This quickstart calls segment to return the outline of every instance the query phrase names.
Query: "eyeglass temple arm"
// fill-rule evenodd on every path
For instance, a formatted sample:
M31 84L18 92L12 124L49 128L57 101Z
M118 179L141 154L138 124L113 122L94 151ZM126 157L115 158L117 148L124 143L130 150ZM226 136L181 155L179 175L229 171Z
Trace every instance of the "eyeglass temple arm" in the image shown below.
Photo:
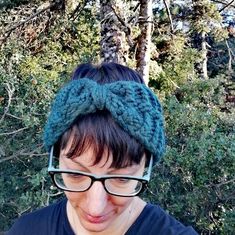
M48 167L48 171L52 170L53 169L55 168L52 166L53 156L54 146L52 146L50 150L49 161Z
M153 156L151 155L149 164L148 168L147 177L146 175L147 180L150 180L151 170L152 172L153 160Z

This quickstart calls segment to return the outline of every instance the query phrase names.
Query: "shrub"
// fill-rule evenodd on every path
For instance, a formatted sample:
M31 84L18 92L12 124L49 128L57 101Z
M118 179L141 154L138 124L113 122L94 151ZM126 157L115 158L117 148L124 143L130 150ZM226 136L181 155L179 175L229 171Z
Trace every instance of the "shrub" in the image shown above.
M235 143L234 108L227 109L225 101L225 92L221 84L223 80L220 78L207 81L195 81L190 84L184 85L178 93L178 100L175 96L167 97L164 102L166 123L167 139L167 149L165 158L154 170L150 188L152 193L148 193L147 198L151 201L158 203L185 224L193 225L197 231L203 234L232 234L234 231L234 220L235 198L234 194L235 168Z

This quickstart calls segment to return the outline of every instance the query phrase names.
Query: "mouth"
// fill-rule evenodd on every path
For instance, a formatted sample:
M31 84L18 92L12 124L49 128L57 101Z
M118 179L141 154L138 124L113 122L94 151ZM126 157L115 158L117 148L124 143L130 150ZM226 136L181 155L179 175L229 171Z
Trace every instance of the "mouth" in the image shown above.
M88 222L96 224L102 223L106 221L107 220L107 216L96 216L86 215L86 218Z
M111 213L103 214L105 215L95 216L91 215L85 212L83 213L85 214L83 214L86 221L90 222L88 223L98 224L106 222L110 217L111 215Z

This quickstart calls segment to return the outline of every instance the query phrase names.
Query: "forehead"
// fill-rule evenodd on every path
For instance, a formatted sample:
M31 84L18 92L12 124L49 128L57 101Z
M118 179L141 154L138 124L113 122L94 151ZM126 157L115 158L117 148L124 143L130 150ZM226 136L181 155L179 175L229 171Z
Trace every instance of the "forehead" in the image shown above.
M95 165L98 167L103 167L110 168L112 164L113 160L113 158L112 153L109 153L105 148L102 154L102 156L100 156L100 161L95 164L94 164L96 161L96 154L94 150L94 147L91 146L89 147L78 156L75 156L71 158L69 158L67 154L68 154L69 148L71 147L69 143L66 148L62 150L61 149L60 156L62 158L68 158L72 160L73 162L81 164L86 167L91 167Z

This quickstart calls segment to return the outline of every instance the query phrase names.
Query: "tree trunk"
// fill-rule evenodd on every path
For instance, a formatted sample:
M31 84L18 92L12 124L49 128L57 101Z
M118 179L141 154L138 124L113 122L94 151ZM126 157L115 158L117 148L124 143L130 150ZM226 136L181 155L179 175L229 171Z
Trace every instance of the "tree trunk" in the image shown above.
M152 0L140 0L140 10L139 19L140 35L138 41L138 45L136 54L137 66L137 70L142 76L146 84L148 85L149 79L150 56L151 37L152 27L153 27L152 20Z
M122 64L126 64L126 51L129 51L126 47L127 43L126 44L125 33L122 29L122 25L120 21L122 17L118 17L119 12L120 13L119 9L123 11L123 2L116 0L101 0L100 3L101 26L101 36L100 45L101 49L100 54L101 60L104 62L114 62Z
M202 45L201 43L202 49L202 79L206 80L207 79L208 79L207 60L208 62L207 54L208 50L207 49L206 34L205 32L202 32L201 37L202 35Z

